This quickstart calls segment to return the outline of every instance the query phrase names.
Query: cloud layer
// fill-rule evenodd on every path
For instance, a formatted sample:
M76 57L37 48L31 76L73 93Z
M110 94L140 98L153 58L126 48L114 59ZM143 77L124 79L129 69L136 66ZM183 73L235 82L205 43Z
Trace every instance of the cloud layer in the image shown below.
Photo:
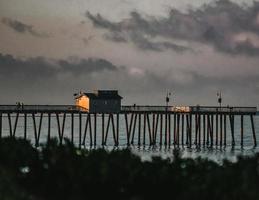
M24 103L38 104L54 104L73 103L73 99L72 94L80 90L86 91L90 91L94 89L118 89L123 97L124 104L129 104L133 103L142 104L164 104L164 96L167 90L173 92L172 103L191 105L195 104L208 105L213 105L217 104L215 94L219 88L223 89L224 99L224 104L231 104L237 102L242 105L253 105L257 102L259 87L259 75L247 75L235 77L219 77L207 76L191 70L170 70L158 72L137 68L119 67L104 59L96 58L81 59L77 58L72 58L56 60L51 60L41 57L22 59L9 55L0 54L0 89L3 94L0 101L2 103L14 103L17 101L27 101ZM241 93L245 96L250 94L250 101L246 102L247 99L239 97Z
M167 17L142 16L139 12L131 12L130 17L117 22L113 22L107 19L100 14L94 15L89 12L86 13L86 17L91 20L91 21L95 27L106 29L109 32L105 34L105 38L117 42L130 42L134 44L140 49L158 51L162 51L167 49L171 49L178 52L182 52L192 50L191 43L196 42L211 46L215 49L221 52L235 55L242 54L251 56L255 56L259 55L259 3L255 2L249 6L242 6L228 0L218 0L212 3L204 5L202 7L195 10L192 9L185 13L175 9L171 9ZM184 41L188 45L181 45Z
M42 57L28 58L24 59L16 58L11 55L5 55L0 53L0 89L3 95L0 101L3 103L14 103L14 99L18 100L23 99L31 103L61 103L68 102L67 100L72 98L70 96L75 90L93 88L92 82L98 74L106 74L115 73L120 69L105 59L96 58L82 59L76 58L72 58L55 60Z
M29 25L19 21L8 18L2 18L2 23L9 27L13 30L19 33L23 34L28 33L32 35L32 36L44 38L47 37L49 37L48 34L41 32L38 31L34 29L32 25Z

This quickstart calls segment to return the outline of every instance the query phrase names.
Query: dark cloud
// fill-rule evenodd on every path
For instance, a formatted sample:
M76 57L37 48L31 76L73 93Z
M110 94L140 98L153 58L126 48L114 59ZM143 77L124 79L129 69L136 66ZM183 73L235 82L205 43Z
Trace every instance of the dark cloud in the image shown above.
M35 30L32 25L29 25L16 20L14 20L7 18L2 18L2 23L9 27L15 31L19 33L28 33L34 36L39 37L46 38L44 37L49 37L49 35L45 33L40 32Z
M62 72L69 72L75 75L84 74L89 74L95 72L101 72L105 70L110 71L115 71L119 69L114 65L108 61L104 59L94 59L90 58L88 59L80 59L77 61L72 61L62 60L58 61L58 65L59 64L61 68L59 70Z
M104 19L100 14L98 14L95 16L90 13L91 12L86 12L86 17L87 17L93 22L96 27L106 28L112 30L116 31L119 26L117 24Z
M37 79L41 77L49 77L53 75L56 70L54 66L50 63L47 62L44 58L40 57L23 60L14 58L12 55L6 55L0 54L0 74L1 78L16 79L18 79L23 78L32 80L33 79Z
M132 32L130 36L131 37L131 41L139 48L145 50L159 51L163 51L166 49L170 49L176 52L180 52L179 53L186 51L193 51L191 50L193 49L189 48L179 45L175 44L171 42L165 42L167 41L159 42L151 42L153 41L147 38L149 37L144 37L144 36L138 33Z
M223 46L222 49L223 51L234 54L246 54L252 56L258 56L259 54L259 47L255 47L253 44L253 42L248 39L245 40L241 42L243 43L240 43L231 48L230 46L230 48L227 46Z
M116 42L124 42L128 41L132 42L142 49L158 50L160 51L168 48L168 45L163 45L163 42L153 42L159 37L167 40L181 40L185 41L198 42L213 46L216 50L231 54L244 54L254 56L259 54L259 21L259 2L255 2L250 6L244 5L242 6L228 0L218 0L194 10L192 9L185 13L172 8L167 17L154 18L150 16L144 17L137 12L132 12L129 18L116 22L109 21L99 14L93 15L87 11L86 15L96 27L107 29L109 32L109 37L105 37ZM171 43L170 48L177 51L180 47L181 52L191 48L181 46ZM252 38L251 35L257 36Z
M149 23L143 19L141 17L137 12L132 12L131 15L132 19L128 21L123 21L119 23L113 23L109 21L104 19L99 13L94 17L91 13L87 12L86 15L93 23L97 27L105 28L111 31L103 36L107 39L116 42L131 42L139 48L143 50L150 50L160 52L166 49L170 49L177 52L192 51L192 49L187 47L175 44L173 42L163 41L162 42L158 41L153 41L153 35L145 34L145 30L152 33Z
M77 76L94 73L95 72L100 72L105 70L110 71L115 71L119 69L108 61L103 59L95 59L91 58L87 59L77 59L77 58L65 60L49 60L43 57L31 58L23 60L21 59L15 58L11 55L4 55L0 53L0 77L5 78L3 77L7 77L10 79L29 79L30 81L35 80L48 78L55 77L61 73L69 73Z
M105 38L112 41L117 42L127 42L127 40L123 35L118 32L112 32L114 33L110 34L109 33L104 35Z

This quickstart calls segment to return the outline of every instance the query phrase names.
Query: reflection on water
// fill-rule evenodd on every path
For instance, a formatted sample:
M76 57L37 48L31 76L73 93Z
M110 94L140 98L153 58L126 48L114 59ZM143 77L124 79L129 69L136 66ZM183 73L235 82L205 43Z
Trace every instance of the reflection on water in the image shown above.
M221 163L225 158L234 162L237 160L237 156L247 156L252 155L255 153L259 152L259 148L242 148L242 149L237 147L233 148L229 146L225 148L215 148L217 147L211 148L202 148L198 149L194 147L192 148L186 148L188 147L180 148L163 148L158 147L152 148L132 148L132 151L137 154L141 156L143 160L149 160L154 156L159 156L165 159L170 158L168 159L173 159L173 153L174 149L176 149L180 151L180 155L184 158L196 158L198 157L207 158L214 161Z
M235 125L234 129L236 146L232 149L231 144L231 135L229 121L227 123L227 146L222 148L214 146L213 148L204 147L197 149L194 144L192 148L188 148L185 146L179 146L180 151L182 156L194 158L198 156L211 159L220 163L224 158L234 161L236 160L238 155L252 155L256 152L259 152L259 147L253 148L253 141L250 118L248 117L244 117L244 145L242 149L240 143L240 116L235 116ZM134 146L129 147L132 151L138 155L140 155L143 160L149 160L153 156L160 156L163 158L172 158L173 152L176 147L172 145L169 147L161 146L150 146L148 145L139 147L136 145L138 141L138 126L136 129L134 141ZM120 148L127 148L127 143L125 121L124 117L120 117L119 138L119 147L114 147L113 137L111 127L110 128L107 141L107 146L103 147L109 150ZM45 143L47 139L48 121L47 116L44 116L43 119L40 139L40 143ZM34 130L32 118L28 114L27 123L27 137L34 143ZM23 137L24 131L24 121L23 116L20 116L17 124L16 137ZM74 122L74 141L75 145L79 145L79 122L78 117L75 117ZM64 137L71 138L71 120L70 116L67 116L64 128ZM2 136L9 136L9 126L7 117L3 115L2 128ZM51 137L58 137L57 121L54 115L51 120ZM94 148L102 148L101 143L101 119L97 119L97 146ZM259 117L258 115L254 117L257 141L259 141ZM83 148L90 149L90 140L89 131L86 135L86 142ZM145 144L149 144L148 130L146 131ZM82 118L82 136L84 132L85 117ZM143 143L143 122L141 125L141 143ZM15 114L12 117L12 127L14 126L15 120ZM39 117L36 117L37 129L39 125ZM193 124L193 142L194 140L194 122ZM214 127L214 138L215 136L215 125ZM60 119L62 123L62 116ZM158 136L157 141L158 143L159 137ZM106 119L106 125L107 123L107 117Z

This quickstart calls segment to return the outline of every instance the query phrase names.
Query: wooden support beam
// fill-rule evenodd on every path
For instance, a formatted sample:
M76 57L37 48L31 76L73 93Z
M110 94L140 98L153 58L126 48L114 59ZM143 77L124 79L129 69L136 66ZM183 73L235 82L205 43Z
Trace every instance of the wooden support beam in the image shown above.
M209 130L210 124L209 115L208 114L206 115L207 121L207 129L206 127L207 134L206 139L207 137L206 143L207 147L209 145L210 135L210 128Z
M239 116L241 117L241 123L240 121L241 125L240 129L242 130L240 130L241 134L240 132L241 136L241 140L240 144L242 148L243 146L243 124L244 126L243 121L243 115Z
M180 138L180 114L177 114L177 138L176 143L177 141L177 145L179 148Z
M168 119L168 130L169 128L168 133L168 144L170 148L171 144L171 115L169 112Z
M155 135L153 139L153 143L155 146L156 142L157 134L158 128L159 114L155 114L157 115L156 118L155 126L154 135Z
M199 149L201 146L201 114L199 114L198 122L199 132L198 131L199 138L198 136L199 140Z
M138 146L142 145L141 144L141 113L139 113L138 116Z
M190 136L189 131L190 131L189 126L189 116L190 115L186 114L186 145L189 146L189 141L190 143L189 138L189 134Z
M94 113L94 146L96 146L96 142L97 132L97 113Z
M116 142L118 147L119 143L119 136L120 130L119 132L120 122L119 117L119 113L117 113L116 116Z
M16 115L14 127L13 132L13 137L15 137L17 127L19 116L19 112L17 112Z
M102 145L104 145L104 141L105 127L105 115L106 114L102 113L102 140L101 138L102 142L101 140ZM128 114L125 114L125 118L126 116ZM127 125L126 126L127 128ZM127 139L128 139L128 138L127 137Z
M176 127L176 121L177 119L175 111L174 113L174 123L173 121L174 125L174 131L173 144L174 146L176 143L176 130L177 132Z
M182 114L182 127L181 132L182 130L181 137L181 143L183 147L184 145L184 114Z
M154 141L152 141L153 145L155 142L155 121L156 117L155 119L155 113L153 113L152 116L152 137Z
M66 117L66 112L64 112L63 115L63 120L62 124L61 137L61 138L63 142L64 134L65 125Z
M40 136L41 132L42 122L43 117L43 113L41 113L40 116L40 120L38 129L37 140L37 145L39 145Z
M192 114L190 114L189 118L190 116L190 129L189 127L190 131L189 130L190 137L190 141L189 145L191 149L192 145Z
M59 115L60 114L56 113L57 122L58 128L59 141L61 145L63 142L64 130L66 117L66 113L63 114L62 129L60 125Z
M213 147L214 143L214 116L212 113L211 118L211 147Z
M90 141L90 145L91 147L93 143L92 130L92 117L90 116L93 116L89 113L87 114L88 120L89 125L88 123L89 127L89 131Z
M27 139L27 113L24 113L24 139Z
M48 124L47 137L47 143L49 143L50 139L51 123L51 113L48 113Z
M79 147L81 150L82 140L81 142L82 138L82 114L83 113L79 112Z
M206 141L206 116L207 115L203 114L203 147L205 147Z
M225 113L224 115L224 146L226 146L226 142L227 128L226 119L227 117Z
M137 116L137 114L134 114L134 121L133 125L132 129L133 127L132 133L131 144L134 144L134 139L136 126Z
M230 123L231 130L232 142L232 146L236 145L235 144L234 129L234 115L229 115Z
M163 129L163 114L160 114L160 140L159 145L161 146L162 145L162 141Z
M132 135L134 122L135 116L134 112L133 114L132 112L130 121L129 134L129 140L130 142L130 138Z
M127 143L128 147L130 144L130 139L132 128L134 116L134 115L135 114L131 113L130 125L128 122L128 117L126 113L125 114L125 119L126 127L127 139Z
M85 120L85 128L84 133L83 140L82 144L85 145L86 137L89 124L90 118L89 114L90 115L89 113L88 113ZM92 138L90 142L91 144L90 145L92 146Z
M198 139L198 121L197 117L198 119L198 114L195 114L195 139L194 143L196 146L197 148L198 141L197 143Z
M222 139L223 133L222 125L223 127L222 122L222 114L220 114L220 147L222 147L222 141L223 137Z
M127 146L131 145L130 144L129 140L130 142L130 135L129 128L130 130L128 122L128 117L127 113L124 114L125 120L126 131L127 141Z
M116 133L115 129L114 118L113 114L109 114L111 115L111 122L112 126L113 138L115 146L117 146L118 145L116 141Z
M108 118L108 120L106 130L105 138L104 145L108 144L107 143L107 140L109 129L111 119L111 115L109 113Z
M85 126L83 136L82 145L85 145L86 141L86 139L88 128L89 126L89 137L90 145L91 147L93 143L92 132L91 119L91 115L89 112L86 116L85 122Z
M146 134L146 130L147 116L149 114L145 113L144 114L144 120L143 133L143 144L145 147L145 140ZM150 134L150 133L149 132L149 134Z
M71 113L71 142L74 143L74 113Z
M211 125L210 116L211 115L207 114L207 147L209 145L211 137Z
M35 113L32 113L33 124L34 130L35 146L37 147L37 130L36 126Z
M11 138L13 136L12 129L11 115L10 113L7 113L9 125L9 132Z
M258 146L257 145L256 136L255 130L254 123L253 115L250 115L252 130L254 143L254 147Z
M60 114L56 113L56 117L57 123L58 133L59 139L60 141L60 126L59 115ZM60 142L61 144L61 141Z
M0 140L2 137L2 113L0 113Z
M38 131L37 130L36 120L35 117L35 113L32 113L33 122L34 130L35 144L36 148L37 147L39 146L39 142L41 129L43 114L42 112L40 115L40 120L39 124Z
M218 144L218 114L216 114L216 133L215 131L216 137L216 142L215 140L216 143L216 147Z
M151 126L150 123L149 116L147 113L147 123L148 127L149 139L150 146L153 145L154 145L154 138L152 136Z
M167 136L168 134L167 133L168 129L167 131L168 123L167 125L168 121L168 115L166 110L165 117L165 127L164 132L165 130L164 135L164 145L167 146Z

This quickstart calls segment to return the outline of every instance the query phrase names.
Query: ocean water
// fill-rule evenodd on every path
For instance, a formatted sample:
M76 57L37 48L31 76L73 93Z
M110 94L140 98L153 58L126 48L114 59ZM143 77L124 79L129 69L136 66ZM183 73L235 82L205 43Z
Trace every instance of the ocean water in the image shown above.
M235 136L235 146L230 145L232 140L229 120L227 117L227 134L226 139L227 143L227 147L221 146L206 147L197 148L193 143L192 148L189 148L185 145L180 145L179 149L183 157L195 157L199 156L208 158L219 162L226 158L235 161L238 155L252 155L257 152L259 152L259 147L254 147L253 137L252 133L250 117L248 116L244 116L244 144L242 149L240 143L241 136L240 131L241 127L240 122L241 121L240 116L235 116L235 124L234 128ZM134 140L134 144L129 147L133 152L145 159L149 159L153 156L160 156L165 158L172 157L174 149L179 147L173 145L169 146L159 145L159 135L160 127L158 124L157 141L157 146L149 146L148 126L146 126L145 146L138 146L138 120L137 120ZM125 121L124 115L120 115L119 124L119 146L114 148L112 129L111 124L109 129L106 146L103 147L109 150L127 148L127 141ZM101 121L102 123L101 115L97 115L97 134L96 138L97 144L95 147L90 145L90 140L89 127L86 136L85 145L80 147L89 149L94 148L103 148L101 144L102 130ZM39 142L44 144L47 140L48 126L48 119L47 115L43 115ZM33 120L31 114L27 114L27 138L33 143L35 142ZM24 137L24 119L23 115L20 115L17 122L15 137ZM74 115L74 141L75 145L79 146L79 119L78 115ZM2 137L10 136L9 128L8 117L4 114L2 118ZM67 114L64 129L64 137L71 139L71 116ZM58 130L57 119L54 114L51 118L51 137L58 137ZM257 143L259 142L259 115L254 116L254 121ZM86 116L82 115L82 142L83 140L86 118ZM192 140L194 143L195 131L194 118L193 116L192 129ZM16 114L11 114L12 130L14 129ZM143 142L143 132L144 126L142 117L141 128L141 145ZM37 132L39 129L40 116L36 115L36 124ZM173 118L171 118L171 142L173 139ZM63 115L60 115L59 120L62 128ZM216 128L214 116L214 145L215 143L215 132ZM105 130L107 125L108 116L105 116ZM201 142L203 139L203 129L201 129ZM184 142L186 137L186 129L184 129ZM94 132L93 125L93 117L92 120L92 133ZM164 141L164 130L163 132L163 143ZM180 130L180 138L181 136L181 128ZM150 117L151 121L152 123L152 117ZM116 123L116 117L114 121Z

